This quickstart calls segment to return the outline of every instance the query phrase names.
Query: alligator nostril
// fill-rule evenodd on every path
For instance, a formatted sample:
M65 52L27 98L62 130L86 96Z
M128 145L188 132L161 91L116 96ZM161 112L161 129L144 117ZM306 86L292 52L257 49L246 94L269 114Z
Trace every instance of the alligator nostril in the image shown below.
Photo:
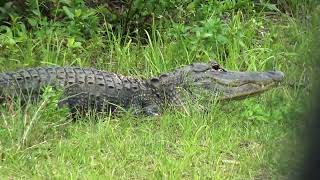
M277 81L282 81L284 77L284 73L280 71L269 71L268 73L272 79L276 80Z

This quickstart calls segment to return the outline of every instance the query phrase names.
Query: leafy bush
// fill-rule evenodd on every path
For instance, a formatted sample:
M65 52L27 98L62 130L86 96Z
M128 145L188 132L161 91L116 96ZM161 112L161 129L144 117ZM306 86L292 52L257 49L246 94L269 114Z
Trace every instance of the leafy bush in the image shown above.
M21 0L19 1L8 1L2 4L0 18L2 22L0 29L0 40L3 53L1 58L5 58L11 54L15 55L14 61L18 60L18 64L23 65L23 59L28 59L28 65L40 65L38 58L47 63L60 64L65 64L66 60L71 60L72 64L105 64L105 60L99 61L103 58L115 59L116 63L127 64L129 68L132 64L126 60L124 55L122 60L112 57L113 48L119 48L114 52L124 54L118 50L129 51L128 45L133 43L139 45L149 45L152 50L155 44L159 45L159 57L164 52L177 52L181 54L178 58L173 54L165 60L169 62L180 62L189 63L197 59L218 59L228 66L234 68L247 68L256 69L255 65L252 65L249 55L248 50L263 39L265 43L271 43L274 33L267 36L256 36L256 34L268 34L265 25L265 19L255 17L252 15L267 12L279 12L278 8L274 1L253 1L247 0L235 1L231 0L219 1L202 1L152 0L148 1L138 0L112 0L108 1L96 0L47 0ZM166 50L161 48L162 41L171 43ZM8 49L16 45L23 50L27 48L28 50L21 52L18 48ZM113 41L118 41L119 47L115 47ZM89 59L85 63L78 59ZM266 63L261 63L260 67L264 67ZM168 63L170 68L175 63ZM153 63L159 65L165 62ZM161 70L165 70L169 67L165 67ZM157 57L152 57L153 61ZM292 2L292 6L296 5Z

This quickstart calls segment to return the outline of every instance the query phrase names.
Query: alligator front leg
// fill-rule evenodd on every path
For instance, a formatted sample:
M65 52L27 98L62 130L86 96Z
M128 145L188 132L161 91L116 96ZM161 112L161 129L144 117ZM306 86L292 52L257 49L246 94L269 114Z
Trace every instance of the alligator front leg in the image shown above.
M161 113L160 109L158 105L151 105L143 106L140 104L133 104L131 107L132 110L134 115L136 116L139 115L153 116L157 116L161 115Z
M161 114L160 109L157 105L150 105L143 108L143 113L148 116L159 116Z
M150 93L151 94L147 93L146 94L138 95L133 98L131 102L131 106L130 106L133 111L135 115L142 114L148 116L156 116L160 115L162 110L163 102L158 99L157 97Z

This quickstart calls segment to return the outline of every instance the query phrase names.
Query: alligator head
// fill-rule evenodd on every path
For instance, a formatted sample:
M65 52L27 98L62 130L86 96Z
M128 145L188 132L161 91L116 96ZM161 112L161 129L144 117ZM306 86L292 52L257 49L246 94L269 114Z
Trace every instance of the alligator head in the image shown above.
M163 74L158 78L153 78L149 80L158 88L161 87L161 89L165 91L167 97L175 97L175 90L180 88L185 90L191 94L196 94L203 89L205 92L215 96L220 100L242 98L263 92L278 84L283 80L284 76L282 72L278 71L256 72L240 72L228 71L222 68L216 61L211 61L207 63L194 63L180 68L170 73Z

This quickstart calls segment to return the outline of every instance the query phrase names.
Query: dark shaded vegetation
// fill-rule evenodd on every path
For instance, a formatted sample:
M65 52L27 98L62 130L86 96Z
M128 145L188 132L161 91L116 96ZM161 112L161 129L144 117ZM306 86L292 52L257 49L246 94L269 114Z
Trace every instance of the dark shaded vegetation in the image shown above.
M129 35L132 37L137 37L145 36L145 29L150 32L155 19L165 19L175 23L181 23L187 25L193 22L204 18L208 16L209 7L216 7L221 6L221 2L199 0L195 1L189 0L185 1L167 0L152 0L148 1L140 0L112 0L108 1L96 0L87 0L65 1L52 0L46 1L41 0L37 1L31 0L17 0L13 1L3 1L0 5L2 14L0 15L1 24L10 26L15 20L14 17L19 17L19 21L24 23L27 29L38 28L42 24L46 24L52 22L57 22L64 23L60 25L70 24L79 31L79 35L88 38L102 30L96 27L101 28L106 25L113 30L124 35ZM225 5L221 7L219 14L221 20L227 20L232 12L241 10L246 11L247 16L257 11L274 12L281 11L291 16L302 15L301 6L312 7L315 2L311 0L298 3L298 0L277 0L261 1L257 0L253 1L243 0L238 2L234 1L226 1Z

